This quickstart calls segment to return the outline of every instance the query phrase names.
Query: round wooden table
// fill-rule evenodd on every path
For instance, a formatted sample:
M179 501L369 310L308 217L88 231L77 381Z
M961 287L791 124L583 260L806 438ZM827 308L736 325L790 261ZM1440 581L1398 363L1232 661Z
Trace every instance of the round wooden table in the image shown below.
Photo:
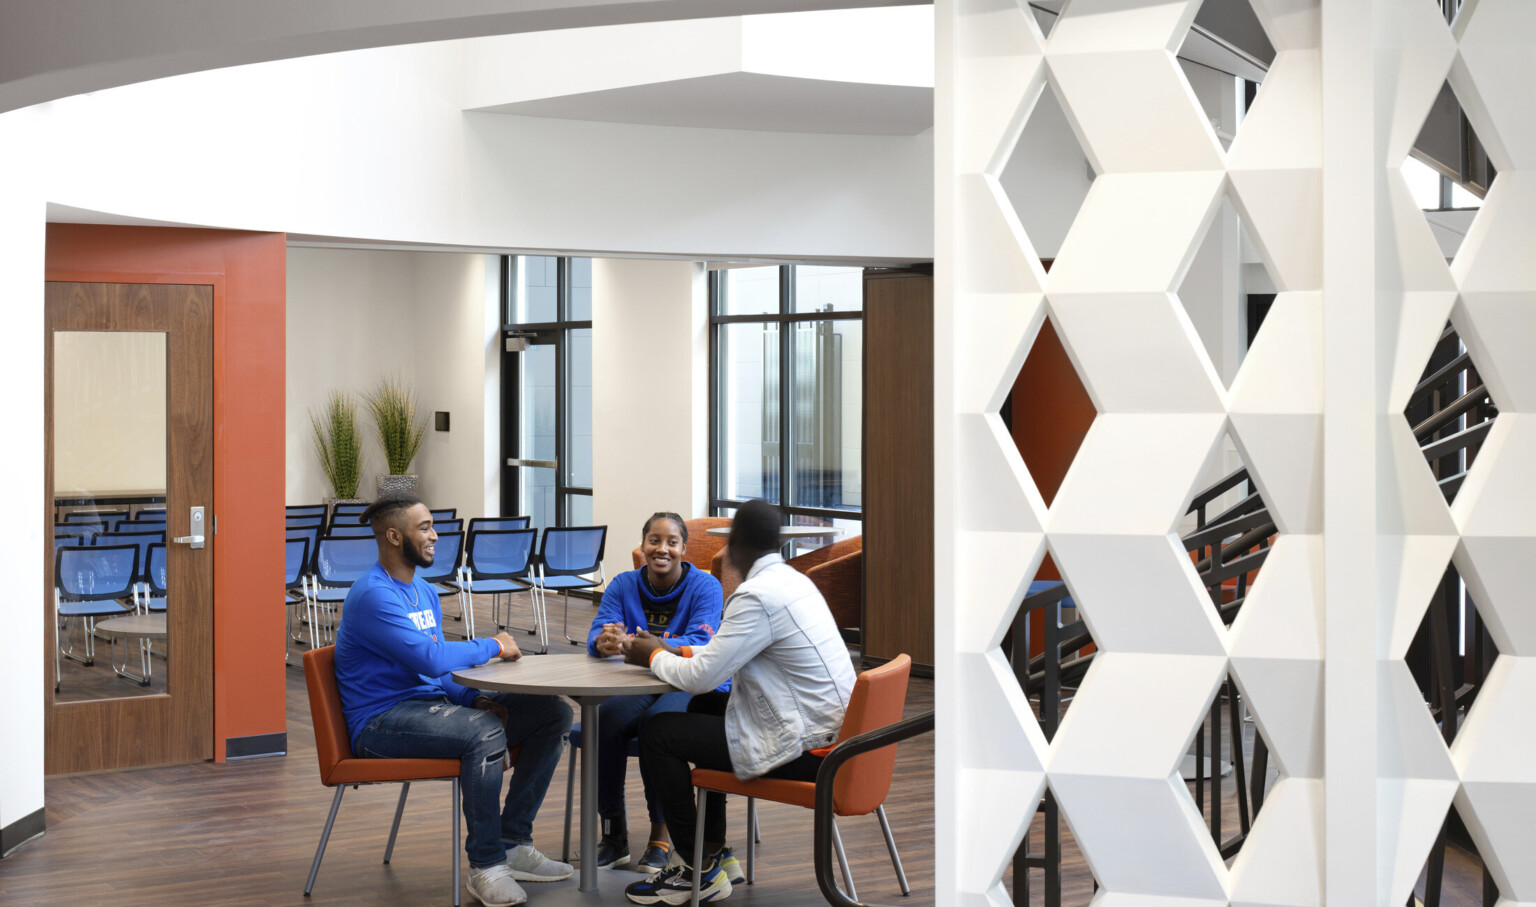
M145 639L167 639L167 622L165 613L138 614L108 619L95 624L94 631L112 638L112 666L115 673L122 677L135 681L141 686L150 686L152 670L152 656ZM136 674L129 670L126 640L132 638L140 639L141 673ZM125 658L120 666L116 658L116 640L125 639Z
M596 858L598 822L596 811L598 705L614 696L674 692L676 688L655 677L647 668L626 664L621 657L557 656L524 656L516 661L494 661L484 666L452 672L452 679L465 686L482 690L542 695L565 695L576 701L581 709L583 757L581 767L580 879L578 889L584 892L597 890Z

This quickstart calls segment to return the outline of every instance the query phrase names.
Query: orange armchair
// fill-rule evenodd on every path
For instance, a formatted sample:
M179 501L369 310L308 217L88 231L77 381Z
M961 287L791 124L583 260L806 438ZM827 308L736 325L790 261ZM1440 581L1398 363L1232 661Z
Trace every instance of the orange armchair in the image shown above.
M311 894L347 784L403 783L390 832L383 863L390 861L411 781L446 780L452 784L451 852L455 855L453 866L453 905L460 905L460 789L459 785L460 761L456 759L391 759L355 757L352 753L334 672L334 645L304 652L303 662L313 721L320 778L323 785L335 788L335 794L304 890L306 896ZM511 747L508 752L508 761L514 764L521 747Z
M850 631L856 635L861 632L862 622L863 580L862 550L856 550L842 556L811 566L806 572L826 601L837 625L847 640Z
M896 745L892 745L853 757L837 775L833 784L834 813L839 816L877 815L903 894L908 894L909 888L883 807L894 773ZM903 653L887 663L860 674L853 689L837 744L901 720L911 668L911 658ZM695 768L690 775L697 792L698 816L704 816L706 791L748 796L748 825L755 828L757 798L815 809L815 782L767 778L740 780L731 772ZM834 821L833 838L848 896L857 899L843 846ZM753 881L755 857L753 837L748 834L746 876L749 884ZM691 865L699 867L703 860L703 826L697 831ZM835 750L836 746L812 751L823 756ZM698 905L698 888L694 890L693 905Z

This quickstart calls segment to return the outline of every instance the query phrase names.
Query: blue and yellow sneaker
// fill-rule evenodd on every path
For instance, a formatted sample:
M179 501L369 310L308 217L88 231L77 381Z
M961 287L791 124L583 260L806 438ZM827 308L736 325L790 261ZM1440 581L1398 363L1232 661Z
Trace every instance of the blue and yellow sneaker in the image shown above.
M694 887L694 870L680 863L661 871L642 881L631 884L625 890L626 899L634 903L644 905L660 904L679 905L689 903L692 899ZM712 859L701 875L700 902L720 901L730 896L732 886L731 881L721 868L719 859Z
M733 885L739 885L746 881L739 861L730 847L724 847L714 855L714 859L718 861L722 870L730 880Z

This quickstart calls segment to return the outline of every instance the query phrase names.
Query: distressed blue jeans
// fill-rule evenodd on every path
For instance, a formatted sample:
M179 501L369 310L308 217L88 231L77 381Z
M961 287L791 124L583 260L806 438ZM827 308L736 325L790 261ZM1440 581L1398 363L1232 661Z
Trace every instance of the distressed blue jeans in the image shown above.
M458 758L461 762L462 807L467 827L465 849L472 866L486 866L504 861L507 847L532 842L532 825L560 757L563 743L572 723L571 707L558 697L503 693L485 693L508 709L506 728L493 713L451 703L445 698L403 701L369 721L357 738L358 755L367 757L400 758ZM521 754L513 769L505 804L498 821L498 803L503 777L502 759L508 747L522 745Z

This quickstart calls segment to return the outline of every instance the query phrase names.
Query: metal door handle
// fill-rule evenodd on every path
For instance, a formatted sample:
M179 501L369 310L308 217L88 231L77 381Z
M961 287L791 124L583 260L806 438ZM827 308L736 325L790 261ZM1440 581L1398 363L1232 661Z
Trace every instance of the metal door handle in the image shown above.
M173 543L189 545L192 549L202 549L205 545L205 536L203 532L205 516L203 506L190 507L190 516L189 527L192 533L186 536L172 538Z

